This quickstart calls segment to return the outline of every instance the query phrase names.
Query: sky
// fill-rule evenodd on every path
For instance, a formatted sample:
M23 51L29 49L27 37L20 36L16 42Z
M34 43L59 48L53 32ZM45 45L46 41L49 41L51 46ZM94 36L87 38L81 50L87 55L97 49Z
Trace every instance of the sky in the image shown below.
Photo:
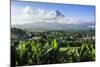
M47 12L50 11L56 11L57 10L65 16L67 17L74 18L78 18L78 21L80 19L81 20L94 22L95 20L95 6L86 5L82 5L68 4L64 4L50 3L46 3L32 2L24 2L12 1L11 4L11 14L12 16L19 15L24 15L22 14L23 12L20 11L23 10L24 10L25 13L25 9L27 13L28 12L32 12L31 11L34 12L36 11L33 9L43 9L41 12L44 10L47 10ZM51 17L51 14L55 14L53 13L52 12L49 16ZM32 15L31 19L33 16L34 15ZM14 21L16 21L15 18ZM34 13L30 13L32 14L33 14Z

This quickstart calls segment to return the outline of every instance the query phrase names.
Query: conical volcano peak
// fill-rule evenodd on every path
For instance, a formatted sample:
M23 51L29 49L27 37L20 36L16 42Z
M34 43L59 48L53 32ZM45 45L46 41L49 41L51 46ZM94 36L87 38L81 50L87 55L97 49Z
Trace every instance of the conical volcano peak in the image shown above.
M55 13L56 11L56 16L59 16L64 17L64 16L60 11L56 10Z

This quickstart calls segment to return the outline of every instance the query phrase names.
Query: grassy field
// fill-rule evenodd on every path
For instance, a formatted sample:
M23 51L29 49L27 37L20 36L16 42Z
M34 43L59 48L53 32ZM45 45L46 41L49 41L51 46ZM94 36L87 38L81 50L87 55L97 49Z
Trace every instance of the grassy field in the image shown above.
M89 31L79 31L67 32L69 31L62 32L58 31L60 32L55 31L53 32L31 32L18 29L12 29L11 32L12 33L11 38L11 62L12 66L16 66L31 65L49 64L63 63L78 62L95 61L95 39L91 38L96 35L94 34L95 32L91 30Z

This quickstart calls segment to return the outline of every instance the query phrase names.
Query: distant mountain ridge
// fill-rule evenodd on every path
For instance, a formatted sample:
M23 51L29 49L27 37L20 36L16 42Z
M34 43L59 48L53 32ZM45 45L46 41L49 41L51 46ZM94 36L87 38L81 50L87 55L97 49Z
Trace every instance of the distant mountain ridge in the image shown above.
M38 22L36 23L31 23L27 24L13 25L12 27L18 28L21 29L25 29L29 30L27 29L37 30L35 29L40 30L59 30L60 32L60 30L64 31L71 30L84 30L95 29L84 25L76 25L68 24L68 25L57 23L44 23Z

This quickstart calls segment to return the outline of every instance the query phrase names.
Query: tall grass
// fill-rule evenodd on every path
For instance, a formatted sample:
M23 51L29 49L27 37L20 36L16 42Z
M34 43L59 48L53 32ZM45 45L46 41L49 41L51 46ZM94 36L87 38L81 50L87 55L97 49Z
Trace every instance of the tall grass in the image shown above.
M44 64L58 63L62 63L65 62L63 63L74 62L79 62L90 61L94 61L95 59L95 49L93 45L92 44L84 43L80 45L82 46L78 47L65 47L68 49L64 51L60 51L58 43L56 39L53 39L51 44L50 45L48 41L46 41L45 45L42 45L42 43L38 41L39 42L32 41L34 40L21 41L18 45L16 49L17 53L16 65L29 65L33 64L31 65Z

